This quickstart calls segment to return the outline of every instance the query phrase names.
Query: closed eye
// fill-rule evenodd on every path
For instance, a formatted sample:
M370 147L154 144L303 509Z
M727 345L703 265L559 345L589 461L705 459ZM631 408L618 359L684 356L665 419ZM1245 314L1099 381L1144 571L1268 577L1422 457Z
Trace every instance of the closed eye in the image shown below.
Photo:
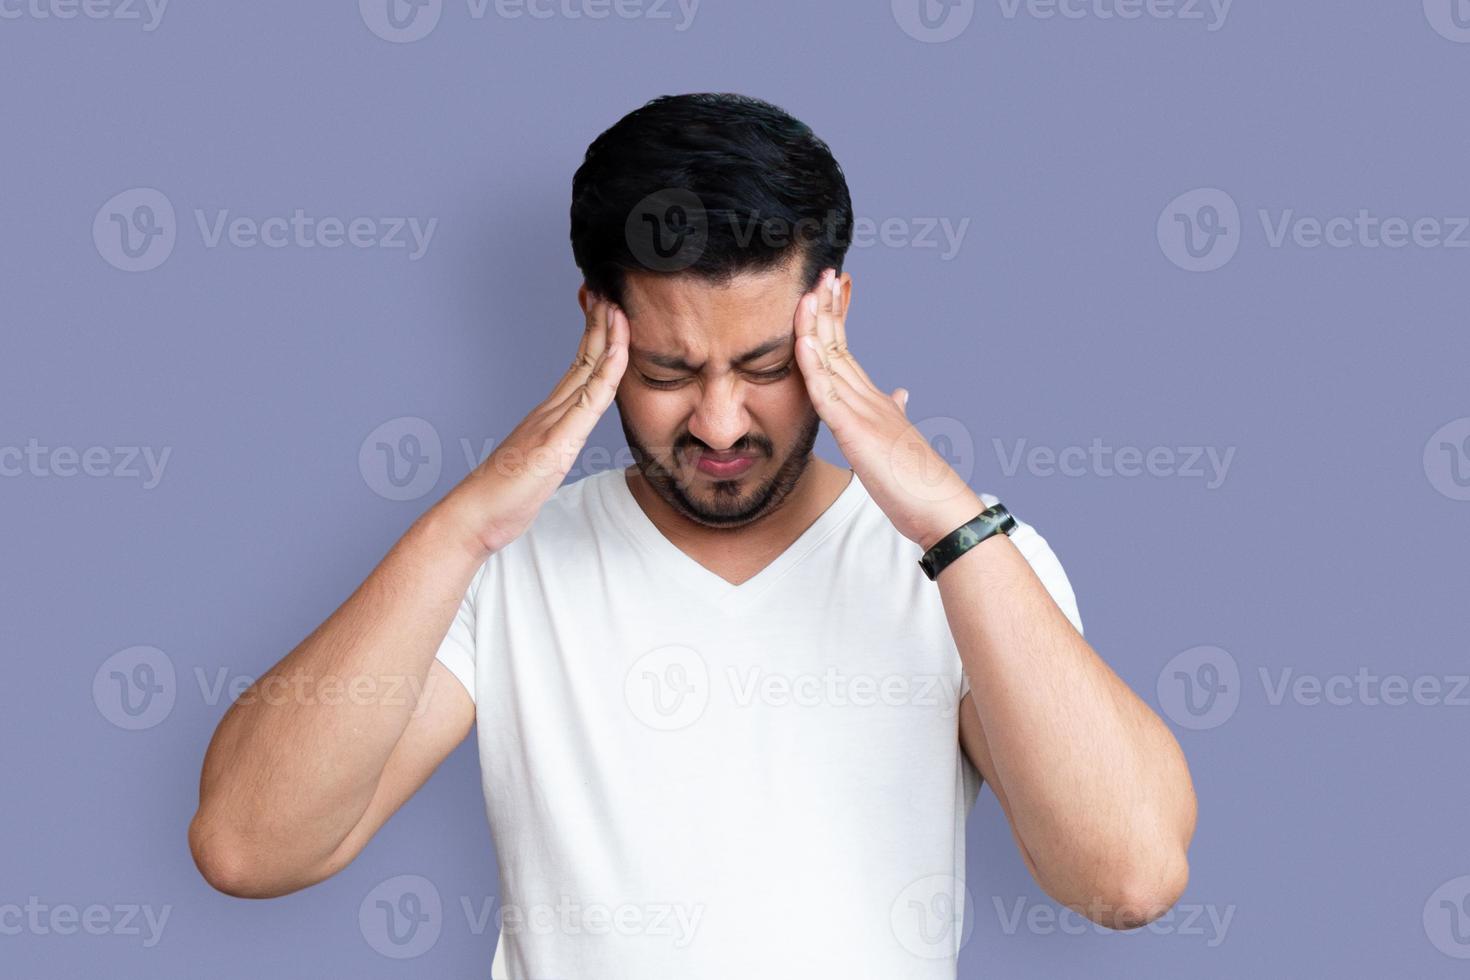
M748 372L749 376L761 382L772 382L781 380L791 373L793 362L789 362L781 367L770 371L758 372ZM661 389L672 389L682 384L685 379L665 380L650 378L640 374L643 382L651 387Z

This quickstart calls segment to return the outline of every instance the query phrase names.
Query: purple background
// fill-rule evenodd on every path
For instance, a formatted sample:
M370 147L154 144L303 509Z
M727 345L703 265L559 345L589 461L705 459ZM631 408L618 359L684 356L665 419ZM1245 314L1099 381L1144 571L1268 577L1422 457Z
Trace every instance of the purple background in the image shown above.
M1273 702L1260 674L1437 677L1446 691L1466 669L1464 552L1470 514L1436 430L1468 416L1465 248L1272 247L1258 215L1466 217L1468 44L1440 35L1420 3L1237 0L1222 27L1175 18L1042 17L986 0L952 40L921 44L885 3L704 2L685 31L672 19L473 18L464 0L446 0L437 28L413 44L380 40L352 2L171 5L154 31L134 19L0 18L0 223L0 447L168 447L163 480L58 475L64 461L0 477L0 644L7 666L0 903L170 907L162 939L8 928L0 940L5 975L151 977L488 976L495 927L476 934L460 908L495 896L496 870L469 740L339 876L281 900L242 901L213 892L192 867L185 836L206 741L226 706L199 683L261 674L339 605L415 517L469 471L460 443L501 439L566 368L581 328L567 226L570 180L588 141L626 112L660 93L732 89L773 100L812 125L844 166L860 217L970 221L958 254L896 242L852 249L851 342L877 384L910 388L909 416L974 441L956 461L1049 538L1074 583L1090 643L1177 731L1201 802L1188 889L1173 920L1115 935L1077 919L1011 928L995 907L1055 907L1027 876L992 793L983 792L970 824L974 933L961 955L961 977L1464 976L1470 936L1438 898L1463 899L1470 786L1455 765L1470 707L1442 704ZM193 213L411 217L439 222L423 258L384 248L206 248ZM992 440L1034 446L1235 447L1227 477L1064 475L1026 464L1008 476ZM358 926L358 907L377 883L404 873L428 877L445 902L439 940L406 963L378 954ZM92 221L110 197L134 187L158 188L177 210L177 245L155 270L121 272L93 242ZM1195 188L1222 188L1239 207L1238 254L1215 272L1181 270L1155 231L1170 200ZM403 416L427 419L442 441L439 480L415 500L386 500L357 462L368 433ZM140 644L161 649L176 671L169 714L141 731L118 728L92 681L109 656ZM1240 672L1230 717L1190 728L1172 658L1201 646L1219 647ZM611 412L588 443L608 454L625 446ZM818 452L842 462L825 428Z

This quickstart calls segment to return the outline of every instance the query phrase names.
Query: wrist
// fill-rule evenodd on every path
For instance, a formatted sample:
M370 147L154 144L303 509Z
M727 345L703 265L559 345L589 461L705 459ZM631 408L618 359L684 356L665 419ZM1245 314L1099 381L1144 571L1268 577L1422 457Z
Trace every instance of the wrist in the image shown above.
M414 531L432 543L436 553L453 553L462 555L477 568L499 548L494 544L493 528L479 519L466 500L452 492L423 514L415 524Z
M927 530L921 533L917 540L922 551L927 551L948 535L987 509L987 505L975 493L971 492L956 497L932 513L929 517Z
M983 547L991 538L1007 536L1016 526L1015 519L1002 504L998 503L984 509L935 541L920 558L918 563L925 574L933 581L948 566L970 553Z

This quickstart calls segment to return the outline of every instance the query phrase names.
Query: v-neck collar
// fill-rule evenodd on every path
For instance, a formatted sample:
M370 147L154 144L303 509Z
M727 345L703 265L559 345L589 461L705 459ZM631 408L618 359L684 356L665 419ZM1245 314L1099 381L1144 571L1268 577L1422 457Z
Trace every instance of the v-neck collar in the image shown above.
M790 545L753 576L736 585L702 565L672 542L645 513L629 487L625 470L614 467L602 472L600 485L603 500L618 522L635 542L663 561L671 571L670 579L714 602L729 605L759 594L794 566L856 510L867 493L854 470L840 494Z

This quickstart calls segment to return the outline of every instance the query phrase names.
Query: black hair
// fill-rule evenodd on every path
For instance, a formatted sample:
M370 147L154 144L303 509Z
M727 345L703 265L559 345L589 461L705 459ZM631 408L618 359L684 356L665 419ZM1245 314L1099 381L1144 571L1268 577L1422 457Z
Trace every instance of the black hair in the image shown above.
M811 289L824 267L840 269L851 238L853 215L846 179L827 145L805 124L769 102L733 93L697 93L657 97L626 115L592 142L573 178L570 234L574 258L590 291L623 305L627 271L691 275L722 286L741 273L760 272L784 265L800 253L803 289Z

